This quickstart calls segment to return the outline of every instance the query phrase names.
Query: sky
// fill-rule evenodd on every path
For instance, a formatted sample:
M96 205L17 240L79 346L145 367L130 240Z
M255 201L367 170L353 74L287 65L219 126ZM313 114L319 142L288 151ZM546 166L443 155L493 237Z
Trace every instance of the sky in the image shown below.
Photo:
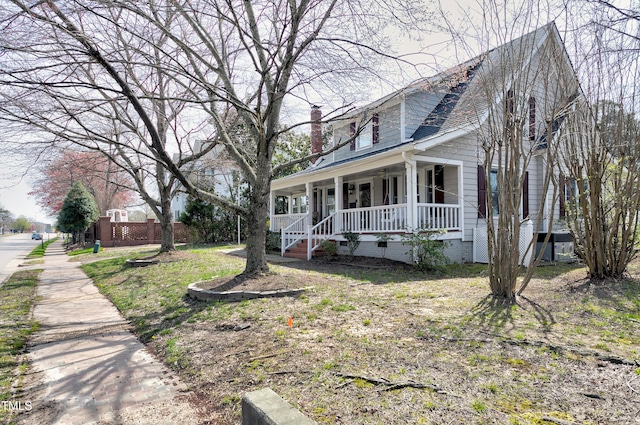
M53 224L54 219L48 217L42 209L37 206L34 198L27 195L32 190L27 182L18 178L9 179L5 178L0 185L0 206L10 211L15 218L23 216L30 220ZM3 167L4 160L0 160L0 167Z
M48 217L41 208L37 206L35 198L27 194L33 189L30 189L28 178L0 176L0 206L10 211L15 217L24 216L30 219L47 223L53 223L56 218ZM401 46L400 53L409 49L416 51L423 50L431 60L438 57L445 58L460 52L451 52L446 46L443 51L442 39L433 33L424 39L423 46ZM452 15L452 24L460 23L460 17L465 14L479 14L479 8L483 0L456 0L441 2ZM0 173L5 171L12 166L12 159L6 155L0 153ZM406 39L399 39L399 44L407 43Z

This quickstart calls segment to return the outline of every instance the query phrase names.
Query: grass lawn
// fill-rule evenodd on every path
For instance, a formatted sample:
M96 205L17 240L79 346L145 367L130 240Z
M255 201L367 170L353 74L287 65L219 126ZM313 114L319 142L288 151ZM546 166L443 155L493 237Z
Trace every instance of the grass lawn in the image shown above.
M22 400L13 392L20 387L21 374L25 371L27 364L22 358L26 341L29 335L38 329L38 324L31 320L31 309L35 300L36 283L41 270L31 270L14 273L0 288L0 402L11 402L15 409L18 402L24 410L27 400ZM11 409L3 404L0 407L0 423L8 423L12 416Z
M54 237L54 238L47 241L43 241L38 245L28 254L27 258L30 259L38 259L43 257L48 246L58 240L58 237Z
M407 266L387 264L380 267L335 262L305 261L271 265L280 282L289 287L315 287L298 298L261 299L237 303L197 302L185 295L188 283L234 275L243 270L244 260L215 249L198 247L159 257L162 263L137 269L125 265L126 258L152 256L156 252L136 250L110 250L76 257L99 287L134 325L138 335L156 355L180 374L182 380L197 394L204 408L219 412L223 424L239 424L241 398L244 393L268 386L317 422L329 424L612 424L635 423L640 407L640 272L633 266L629 279L609 282L587 282L581 265L543 266L516 305L505 305L489 296L486 267L479 265L453 265L438 274L422 274Z

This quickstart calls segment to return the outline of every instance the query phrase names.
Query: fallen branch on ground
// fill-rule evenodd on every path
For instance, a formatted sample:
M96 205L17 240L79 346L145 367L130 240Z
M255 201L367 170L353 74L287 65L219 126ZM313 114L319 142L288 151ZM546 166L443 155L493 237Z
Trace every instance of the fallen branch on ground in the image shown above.
M285 353L285 351L280 351L282 352L279 352L268 354L258 356L248 359L247 363L250 363L257 360L267 359L268 358L275 357L277 356Z
M549 422L558 425L574 425L577 423L570 421L568 421L548 416L544 416L540 418L540 419L545 422Z
M334 374L343 378L352 379L359 379L370 383L377 386L385 386L381 391L388 391L405 388L428 389L440 394L449 394L436 385L430 384L419 383L411 380L403 382L392 382L386 379L382 378L381 379L352 374L347 374L338 372L334 372Z
M494 343L518 346L522 346L545 347L555 352L560 353L567 352L583 356L590 356L602 361L615 364L619 364L633 366L639 366L640 364L637 360L626 359L615 355L604 354L594 350L548 343L540 341L503 339L497 335L495 339L477 338L458 338L440 337L441 340L452 342L468 342L488 344Z

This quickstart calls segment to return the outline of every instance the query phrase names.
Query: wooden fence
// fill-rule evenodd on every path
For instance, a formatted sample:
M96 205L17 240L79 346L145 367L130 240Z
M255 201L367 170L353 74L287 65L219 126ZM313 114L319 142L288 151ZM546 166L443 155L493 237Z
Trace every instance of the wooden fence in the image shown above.
M94 223L87 231L85 237L85 241L89 243L94 243L95 239L100 240L101 246L107 247L130 246L152 244L161 244L161 228L160 223L156 223L154 218L147 219L147 222L112 222L110 217L106 216L99 218L98 222ZM183 223L177 222L174 225L174 234L175 242L183 243L189 241L189 231Z

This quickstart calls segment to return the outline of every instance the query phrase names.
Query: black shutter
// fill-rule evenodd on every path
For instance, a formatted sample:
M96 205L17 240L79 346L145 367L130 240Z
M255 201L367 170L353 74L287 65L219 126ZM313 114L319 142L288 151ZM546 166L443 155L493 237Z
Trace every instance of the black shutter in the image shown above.
M356 141L354 135L355 137L356 131L356 124L355 122L351 122L350 125L350 138L352 138L351 142L350 143L350 149L351 151L355 150L356 146Z
M529 184L528 180L529 174L527 170L524 177L522 190L523 196L523 218L528 218L529 216Z
M343 189L342 194L343 200L343 209L347 209L349 208L349 204L348 199L349 201L348 187L348 183L343 183Z
M560 218L564 218L566 216L565 197L565 176L562 174L560 174L559 179L559 214Z
M374 113L372 117L372 143L376 145L379 141L379 117L378 113Z
M515 111L514 95L514 91L510 89L510 90L507 91L506 108L507 113L509 114L509 118L513 118L512 117Z
M530 97L529 102L529 138L532 142L536 137L536 102L535 97Z
M477 167L478 196L478 218L486 218L486 182L484 168L480 163Z

